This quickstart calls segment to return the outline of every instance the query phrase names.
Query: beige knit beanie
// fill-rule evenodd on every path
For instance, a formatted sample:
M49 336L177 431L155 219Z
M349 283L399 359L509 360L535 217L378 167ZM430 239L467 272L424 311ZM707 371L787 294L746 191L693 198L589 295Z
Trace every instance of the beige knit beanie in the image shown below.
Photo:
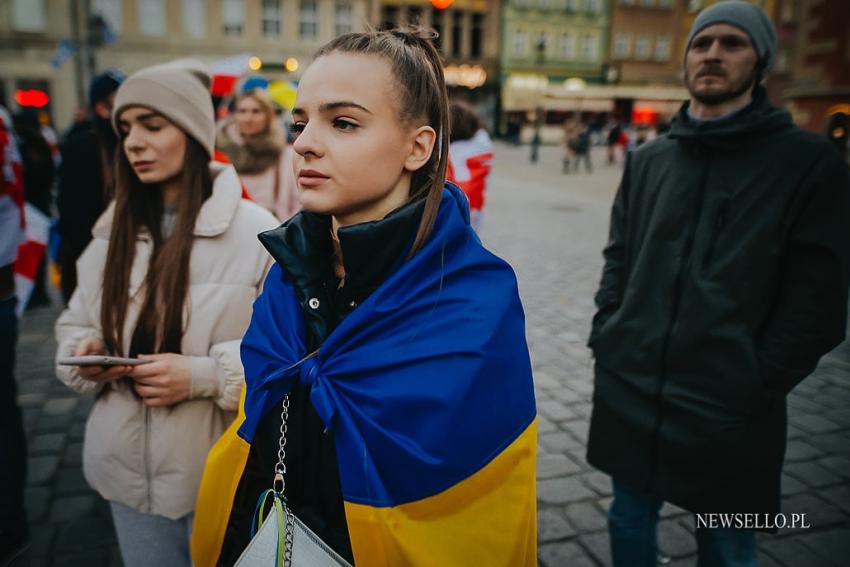
M118 132L118 118L125 109L134 106L146 107L166 117L203 146L212 158L214 153L215 135L215 126L214 113L210 93L211 78L207 69L200 61L189 59L183 59L145 68L128 77L121 85L117 92L112 115L113 126Z

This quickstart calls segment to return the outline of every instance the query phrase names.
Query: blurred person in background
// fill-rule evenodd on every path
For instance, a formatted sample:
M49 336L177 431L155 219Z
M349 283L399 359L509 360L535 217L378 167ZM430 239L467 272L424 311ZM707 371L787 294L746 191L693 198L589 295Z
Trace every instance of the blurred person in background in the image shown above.
M118 141L110 123L110 116L116 91L125 77L120 71L110 70L95 77L89 86L89 102L90 118L76 122L66 134L60 148L62 159L58 172L58 186L57 205L59 217L58 227L61 238L59 257L63 298L68 303L77 283L76 262L92 238L91 229L112 198L114 179L114 154Z
M218 149L228 156L238 173L241 181L254 200L271 212L281 221L286 220L301 208L292 163L292 149L287 144L287 138L276 112L276 105L266 90L257 86L236 97L233 114L222 121L218 129L216 144Z
M24 193L26 202L33 206L44 216L47 223L53 215L53 189L56 171L53 152L48 141L42 133L42 125L39 120L38 111L32 108L24 108L14 118L15 131L18 139L23 168ZM41 255L38 266L33 288L27 303L27 307L49 305L46 283L47 277L47 255Z
M483 126L474 108L464 101L454 100L450 104L450 143L447 179L457 184L464 192L469 200L471 224L475 232L479 231L484 203L488 176L492 168L493 144L489 134Z
M195 500L208 450L235 416L244 376L238 348L271 260L256 238L257 232L278 226L272 214L245 198L234 167L211 161L215 138L214 113L209 93L210 77L203 65L195 61L179 61L140 70L121 84L114 101L113 124L120 137L116 163L115 199L93 227L94 238L78 261L79 284L56 324L57 358L101 354L136 357L147 362L138 366L57 366L57 377L74 391L97 396L86 426L83 450L83 471L89 484L110 504L124 567L186 567L190 566L189 543Z
M606 140L608 164L613 165L616 161L616 147L622 144L621 138L623 135L623 130L619 120L614 120L609 127Z
M573 119L566 119L563 125L562 142L561 140L562 150L562 173L565 174L569 173L572 159L574 158L575 132L575 125Z
M609 239L589 342L595 358L595 386L587 452L588 463L612 476L614 498L608 513L613 566L648 567L656 565L658 513L665 501L696 514L721 513L737 519L732 527L695 526L699 567L754 567L758 560L756 532L740 513L775 518L781 509L781 478L786 445L787 395L816 368L820 358L845 339L850 261L850 177L846 166L823 137L795 127L788 112L772 105L761 83L776 58L777 34L768 16L753 4L737 1L717 3L699 13L688 35L684 59L685 83L690 95L673 120L668 132L631 152L612 209Z
M24 196L22 164L10 116L4 107L0 106L0 565L6 566L27 549L30 541L24 504L24 491L27 461L27 449L20 408L17 403L17 387L14 375L15 354L18 332L18 319L15 311L17 300L15 292L14 266L19 246L24 240Z
M572 140L572 147L574 154L574 169L577 174L581 162L584 161L585 166L587 173L592 173L593 170L591 158L591 140L589 126L583 123L578 126L578 128Z

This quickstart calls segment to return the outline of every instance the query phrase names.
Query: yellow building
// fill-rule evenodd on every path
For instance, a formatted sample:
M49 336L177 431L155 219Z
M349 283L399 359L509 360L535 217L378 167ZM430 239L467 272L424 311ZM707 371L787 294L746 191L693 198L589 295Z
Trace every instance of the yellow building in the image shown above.
M39 90L48 94L49 104L45 107L59 130L70 125L75 110L86 103L85 94L91 75L89 60L94 60L96 70L116 68L129 73L146 66L182 57L195 57L209 64L221 64L225 59L247 73L248 56L257 56L264 64L261 72L272 79L282 78L297 79L317 47L341 33L365 29L369 20L370 0L7 0L0 3L0 62L3 72L0 82L0 102L14 110L16 95L23 90ZM108 27L106 43L93 49L82 46L87 27L96 28L93 16L99 16ZM76 54L57 66L61 59L63 40L78 47ZM287 59L297 60L300 66L291 73L284 70Z

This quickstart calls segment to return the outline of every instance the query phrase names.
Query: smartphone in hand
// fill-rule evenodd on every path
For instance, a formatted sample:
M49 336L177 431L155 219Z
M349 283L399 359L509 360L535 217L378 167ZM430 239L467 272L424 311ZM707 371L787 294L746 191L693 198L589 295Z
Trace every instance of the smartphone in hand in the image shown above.
M119 357L103 355L87 355L83 356L76 356L59 358L57 362L59 365L80 366L133 366L145 364L153 361L134 358Z

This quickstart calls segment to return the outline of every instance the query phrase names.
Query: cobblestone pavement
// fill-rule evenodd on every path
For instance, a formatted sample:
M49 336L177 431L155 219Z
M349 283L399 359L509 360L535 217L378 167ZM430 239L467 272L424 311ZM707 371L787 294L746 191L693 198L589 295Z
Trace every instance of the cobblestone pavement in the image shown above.
M540 424L538 478L540 561L545 567L610 565L605 514L611 499L610 479L588 467L584 457L592 388L590 353L584 346L593 310L592 297L601 271L601 249L606 239L609 208L620 174L619 167L602 165L602 153L596 150L596 172L561 175L557 148L543 147L538 165L528 164L528 147L498 146L481 236L487 245L513 265L519 277L534 368ZM36 530L31 551L14 566L121 566L107 505L86 486L80 467L80 455L85 419L93 400L75 395L53 378L54 343L51 330L59 307L29 311L22 321L18 352L18 377L30 446L30 478L26 496L31 522ZM812 528L807 530L787 530L760 539L760 565L797 567L850 565L850 349L847 342L824 358L816 373L801 384L789 398L789 441L783 486L783 508L786 513L805 513ZM666 504L659 528L659 547L675 567L695 564L692 515Z

